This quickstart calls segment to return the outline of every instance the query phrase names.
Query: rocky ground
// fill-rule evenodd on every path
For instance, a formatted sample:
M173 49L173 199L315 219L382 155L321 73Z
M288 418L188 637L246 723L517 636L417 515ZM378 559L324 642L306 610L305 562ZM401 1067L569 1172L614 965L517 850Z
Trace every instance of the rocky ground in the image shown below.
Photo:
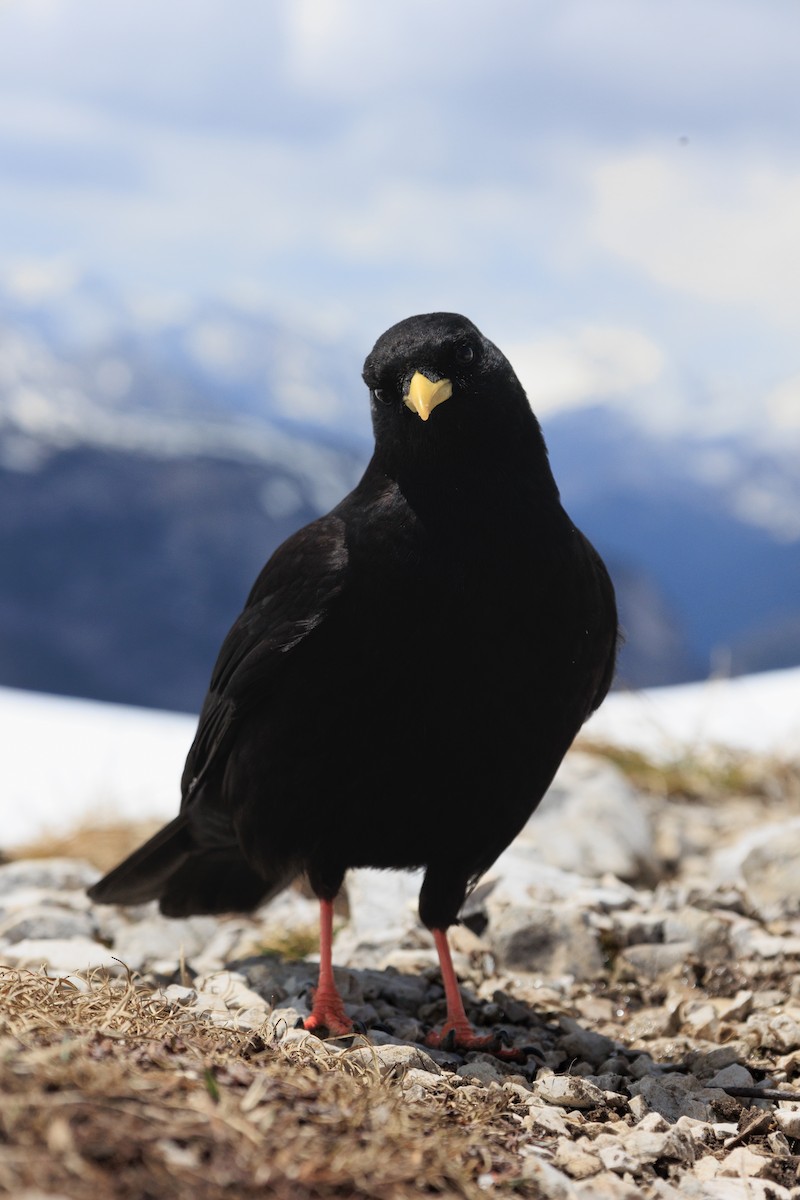
M122 910L90 905L84 894L98 867L76 857L22 857L0 867L0 963L5 964L5 1016L0 1012L0 1072L3 1094L17 1097L16 1119L0 1114L0 1192L42 1185L20 1140L49 1102L27 1090L36 1074L31 1062L52 1062L72 1023L95 1060L122 1041L128 1049L155 1042L146 1015L190 1047L201 1030L210 1083L203 1100L230 1114L232 1134L263 1148L266 1127L299 1104L305 1114L292 1129L316 1128L314 1144L284 1138L313 1173L258 1176L267 1194L383 1196L503 1194L553 1198L800 1197L800 832L800 772L786 765L721 758L655 767L639 758L595 750L570 753L544 806L470 898L452 944L470 1015L478 1026L501 1030L521 1061L426 1049L425 1032L443 1019L443 998L432 940L416 919L417 878L363 871L350 873L335 948L339 979L350 1013L366 1032L326 1043L298 1028L315 981L316 903L293 889L251 918L164 920L149 906ZM60 1141L42 1133L52 1169L47 1195L82 1196L99 1186L79 1138L80 1120L67 1106ZM389 1101L407 1165L435 1141L452 1168L424 1157L386 1179L388 1149L369 1166L364 1146L388 1146L374 1116ZM189 1135L172 1138L162 1156L173 1174L203 1165ZM336 1167L323 1132L368 1096L370 1110L340 1129L336 1146L350 1148L349 1165ZM284 1088L312 1075L318 1082L308 1111ZM122 1169L103 1177L109 1195L136 1194ZM320 1080L330 1074L348 1091L319 1105ZM81 1082L59 1076L50 1093L81 1095ZM215 1195L210 1176L201 1173L192 1183L197 1195ZM228 1037L222 1074L209 1040ZM193 1076L181 1059L176 1075Z

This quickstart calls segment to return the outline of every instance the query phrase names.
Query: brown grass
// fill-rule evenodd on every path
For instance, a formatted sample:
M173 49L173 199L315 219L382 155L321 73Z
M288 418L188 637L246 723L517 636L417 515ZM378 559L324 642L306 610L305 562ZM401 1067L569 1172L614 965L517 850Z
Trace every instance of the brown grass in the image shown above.
M637 750L581 737L576 743L576 749L603 758L617 766L636 788L664 798L726 802L732 794L774 800L800 802L800 762L760 756L721 747L702 754L688 752L667 761L658 761Z
M157 820L146 822L120 822L113 824L88 824L79 826L65 835L43 834L30 843L18 846L6 851L7 857L15 859L70 858L79 858L89 862L103 872L109 870L150 837L162 826L163 822Z
M27 971L1 970L0 981L0 1193L34 1189L80 1200L107 1197L143 1198L190 1194L195 1197L373 1197L390 1200L422 1195L478 1198L490 1174L494 1195L535 1196L530 1183L521 1179L515 1148L520 1126L510 1114L510 1093L445 1083L413 1100L404 1093L402 1078L382 1079L377 1068L365 1068L315 1042L268 1045L258 1035L215 1027L172 1005L131 978L122 982L95 975L82 991L71 982Z

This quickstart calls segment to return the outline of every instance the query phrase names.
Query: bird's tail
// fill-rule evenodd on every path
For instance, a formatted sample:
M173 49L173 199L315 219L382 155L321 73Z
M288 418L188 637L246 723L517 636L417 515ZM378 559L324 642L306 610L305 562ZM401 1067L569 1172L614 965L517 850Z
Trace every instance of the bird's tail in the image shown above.
M199 848L192 835L188 813L182 813L89 889L88 895L94 902L133 905L157 899L162 913L172 917L251 910L290 883L291 875L279 880L266 880L248 865L235 844Z

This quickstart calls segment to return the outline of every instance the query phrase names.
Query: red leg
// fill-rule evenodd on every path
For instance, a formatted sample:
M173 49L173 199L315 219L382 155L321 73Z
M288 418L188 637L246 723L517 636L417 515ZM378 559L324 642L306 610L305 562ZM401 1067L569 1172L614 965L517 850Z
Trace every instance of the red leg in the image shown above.
M443 979L447 1009L445 1022L440 1032L431 1031L425 1039L426 1044L434 1048L441 1047L444 1043L451 1048L465 1050L486 1050L498 1057L516 1061L524 1060L525 1054L513 1048L503 1049L497 1034L478 1036L474 1031L466 1015L460 990L453 965L445 929L432 929Z
M452 1031L455 1035L456 1044L462 1045L476 1039L471 1025L466 1015L460 990L452 962L446 930L434 929L432 931L439 959L445 992L447 1010L445 1022L439 1035L431 1031L426 1040L429 1045L438 1045ZM482 1039L487 1042L492 1039Z
M332 962L333 900L320 900L320 967L318 985L315 991L312 1012L304 1023L306 1030L314 1031L324 1027L331 1036L341 1036L353 1032L353 1025L345 1010L343 1001L335 983Z

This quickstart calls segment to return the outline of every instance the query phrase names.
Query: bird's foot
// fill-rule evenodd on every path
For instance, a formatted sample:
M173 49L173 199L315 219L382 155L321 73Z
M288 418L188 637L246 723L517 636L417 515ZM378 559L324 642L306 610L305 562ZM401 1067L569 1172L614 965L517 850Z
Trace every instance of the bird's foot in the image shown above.
M509 1044L508 1035L503 1031L496 1031L489 1035L477 1035L468 1021L447 1021L439 1032L431 1031L426 1035L425 1045L447 1051L459 1051L463 1052L475 1050L482 1051L502 1060L512 1062L525 1062L527 1058L526 1052Z
M304 1028L308 1031L316 1033L325 1030L329 1036L336 1037L354 1033L354 1026L352 1021L346 1013L342 999L337 991L319 987L315 992L312 1010L308 1018L304 1022Z

